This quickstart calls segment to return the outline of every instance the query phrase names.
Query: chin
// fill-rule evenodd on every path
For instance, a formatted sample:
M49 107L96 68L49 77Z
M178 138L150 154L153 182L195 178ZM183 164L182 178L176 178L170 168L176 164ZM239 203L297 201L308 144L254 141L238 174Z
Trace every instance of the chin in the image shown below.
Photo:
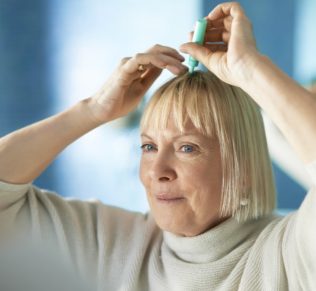
M180 224L177 224L173 221L160 220L156 220L156 222L160 229L174 234L179 236L192 237L198 235L204 231L200 231L196 229L192 229L192 227L188 227Z

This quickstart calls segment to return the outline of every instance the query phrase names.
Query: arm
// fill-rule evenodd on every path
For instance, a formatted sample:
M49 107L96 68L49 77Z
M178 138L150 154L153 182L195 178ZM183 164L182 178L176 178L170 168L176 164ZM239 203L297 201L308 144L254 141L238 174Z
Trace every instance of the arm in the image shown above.
M254 61L255 74L253 74L249 81L244 83L241 87L245 91L257 102L270 117L279 128L292 146L305 163L309 163L316 159L316 98L308 91L299 85L280 70L267 58L263 56L259 56Z
M227 83L240 87L245 91L257 102L276 124L304 162L310 162L316 159L316 99L307 91L290 78L279 69L267 58L263 56L257 51L254 37L253 36L251 24L238 3L234 2L229 2L218 5L207 17L208 22L208 26L205 38L205 42L203 46L192 43L188 43L181 46L180 50L191 55L197 59L222 80ZM215 44L211 44L215 42L222 42L222 45Z
M124 58L109 79L95 95L80 102L66 111L16 131L0 139L0 181L16 184L28 183L38 177L59 153L67 146L86 133L100 125L123 116L130 112L136 107L147 90L160 74L163 68L166 68L176 75L186 71L186 67L181 63L185 60L177 51L171 48L157 45L142 54L138 54L132 58ZM139 70L140 63L143 66L144 70Z
M61 113L16 131L7 135L0 139L0 180L6 182L17 184L27 183L37 178L60 152L68 145L84 134L97 127L101 122L96 121L93 117L89 108L92 104L93 99L89 98L80 102L71 108Z

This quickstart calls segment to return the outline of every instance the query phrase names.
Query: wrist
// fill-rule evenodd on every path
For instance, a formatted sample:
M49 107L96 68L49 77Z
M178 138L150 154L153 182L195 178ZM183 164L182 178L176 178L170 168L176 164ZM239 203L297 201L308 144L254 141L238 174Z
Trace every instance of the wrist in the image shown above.
M242 61L241 67L242 67L240 75L241 76L241 80L239 86L239 87L245 91L247 91L247 88L256 81L256 76L259 70L261 65L269 60L266 56L261 54L257 52L250 55Z
M90 97L87 98L80 101L81 105L93 127L97 127L105 123L107 122L101 118L100 115L101 115L100 106L96 101L94 98Z

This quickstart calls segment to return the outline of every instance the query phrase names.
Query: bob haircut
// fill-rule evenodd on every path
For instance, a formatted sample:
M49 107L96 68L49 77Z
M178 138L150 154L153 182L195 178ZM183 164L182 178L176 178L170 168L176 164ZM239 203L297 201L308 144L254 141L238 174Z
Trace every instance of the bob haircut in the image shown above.
M276 193L271 164L266 139L262 117L258 106L246 93L239 88L230 85L223 82L213 74L209 72L196 71L192 74L186 74L175 77L167 82L158 89L149 101L141 118L140 127L142 132L148 125L155 130L163 130L167 128L168 117L172 114L176 126L182 133L187 120L191 121L198 131L207 136L218 138L220 147L222 168L222 188L220 212L221 217L233 216L237 221L244 221L271 214L275 207L275 201Z

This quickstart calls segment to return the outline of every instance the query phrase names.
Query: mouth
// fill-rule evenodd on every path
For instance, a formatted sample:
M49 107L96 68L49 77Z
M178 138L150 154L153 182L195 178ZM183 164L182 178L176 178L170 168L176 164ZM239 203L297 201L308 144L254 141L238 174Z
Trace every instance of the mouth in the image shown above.
M185 198L180 196L171 195L167 194L157 194L159 195L155 195L156 200L161 203L168 204L173 204L183 202Z

